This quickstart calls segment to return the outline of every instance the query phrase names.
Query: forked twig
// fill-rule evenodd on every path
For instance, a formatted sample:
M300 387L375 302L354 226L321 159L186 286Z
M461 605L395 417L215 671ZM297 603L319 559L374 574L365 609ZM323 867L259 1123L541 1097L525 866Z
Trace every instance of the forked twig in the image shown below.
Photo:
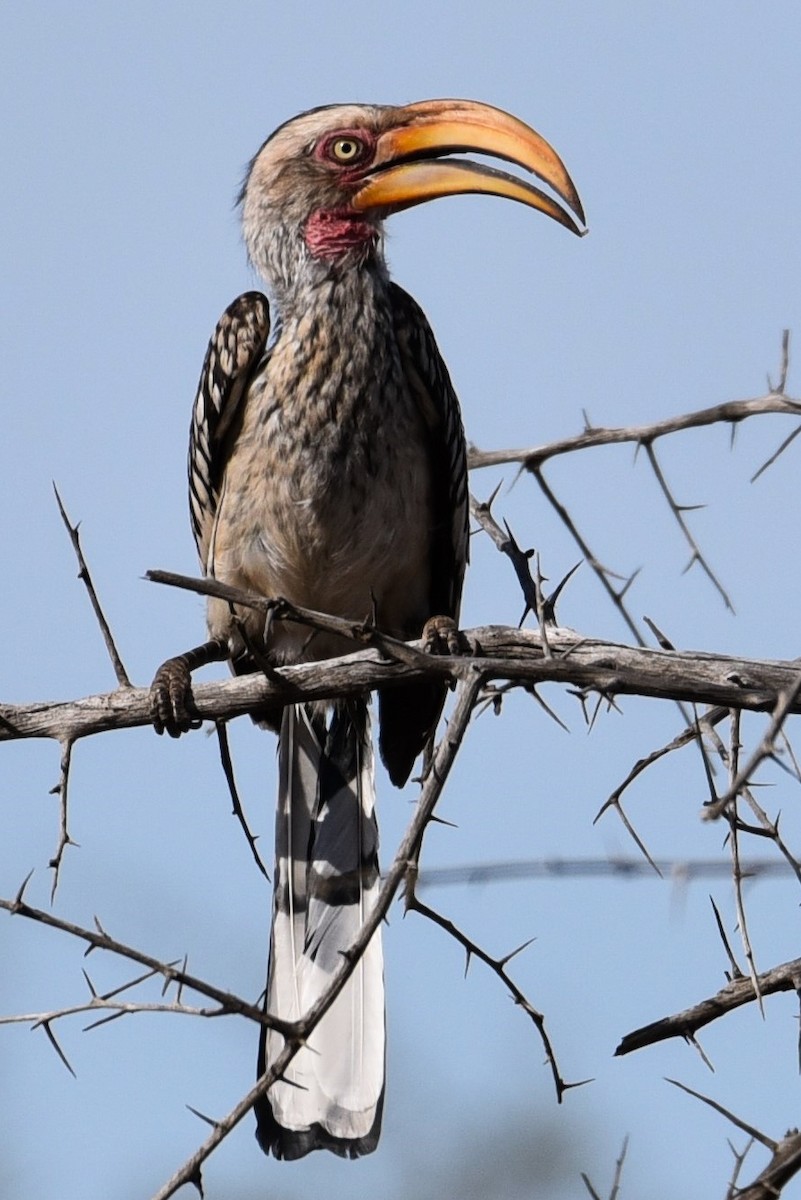
M615 1171L613 1181L608 1200L616 1200L619 1194L623 1168L627 1154L629 1139L627 1134L623 1141L621 1152L615 1164ZM600 1194L596 1191L586 1173L582 1172L581 1177L589 1193L593 1200L601 1200Z
M97 929L91 930L27 904L24 899L24 891L29 879L30 874L13 900L0 898L0 909L60 931L86 943L89 951L104 950L144 966L151 972L162 976L167 984L180 984L215 1001L223 1012L243 1016L259 1024L266 1024L283 1033L291 1028L289 1023L265 1016L259 1007L198 977L176 967L175 963L162 961L112 937L96 922Z

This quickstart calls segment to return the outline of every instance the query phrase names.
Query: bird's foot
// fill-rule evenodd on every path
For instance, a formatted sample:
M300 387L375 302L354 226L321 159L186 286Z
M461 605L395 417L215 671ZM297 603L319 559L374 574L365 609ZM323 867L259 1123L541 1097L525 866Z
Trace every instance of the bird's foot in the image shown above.
M150 715L156 732L160 735L166 732L175 739L192 728L199 728L202 723L196 712L191 683L191 673L182 655L168 660L160 666L152 682L150 692Z
M156 732L160 735L166 731L173 739L192 729L199 729L203 723L197 711L191 686L191 672L198 667L227 658L229 653L227 643L219 639L214 639L186 653L167 660L158 668L150 689L150 716Z
M470 647L455 621L450 616L436 615L429 618L423 628L422 635L423 651L430 654L457 655L469 651Z

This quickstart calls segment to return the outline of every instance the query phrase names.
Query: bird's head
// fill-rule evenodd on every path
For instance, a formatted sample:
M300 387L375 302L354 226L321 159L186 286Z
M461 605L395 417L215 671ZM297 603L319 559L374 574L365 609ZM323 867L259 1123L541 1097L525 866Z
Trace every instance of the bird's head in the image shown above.
M395 212L435 198L462 193L484 193L517 200L544 213L576 234L582 232L568 210L583 224L584 216L578 194L559 156L541 136L519 119L493 106L466 100L430 100L403 106L337 105L305 112L284 124L266 141L252 161L241 194L245 238L253 264L274 284L290 276L299 256L329 263L341 261L362 262L376 251L383 219ZM450 156L474 152L516 163L546 183L562 204L524 179L481 163Z

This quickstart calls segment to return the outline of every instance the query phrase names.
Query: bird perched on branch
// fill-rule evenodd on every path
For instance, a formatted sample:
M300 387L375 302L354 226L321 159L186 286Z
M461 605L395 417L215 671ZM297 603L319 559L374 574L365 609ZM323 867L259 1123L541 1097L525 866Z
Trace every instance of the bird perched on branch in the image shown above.
M559 157L543 138L517 118L483 103L436 99L400 107L350 104L313 109L287 122L268 138L252 161L240 196L249 258L269 286L277 316L271 341L268 300L259 292L244 293L226 309L210 341L194 406L189 455L190 516L203 571L219 581L357 621L370 615L381 632L453 651L468 544L468 499L465 442L458 403L429 325L414 300L389 279L382 248L382 223L388 215L428 200L459 193L484 193L521 201L579 234L579 226L560 203L520 177L454 155L477 151L516 163L539 177L583 223L579 197ZM303 1016L325 988L375 903L379 882L372 741L367 700L289 706L255 716L280 732L273 923L265 1011L288 1022ZM381 942L377 931L344 988L287 1069L257 1106L258 1138L264 1151L291 1160L320 1147L353 1158L376 1148L384 1096L384 992ZM283 621L265 626L263 614L209 599L207 643L161 666L151 688L154 725L176 737L193 724L190 672L206 662L227 659L236 673L346 653L348 642ZM379 690L380 752L393 783L402 786L437 724L446 690L434 680ZM258 1073L268 1070L285 1043L278 1031L262 1031Z

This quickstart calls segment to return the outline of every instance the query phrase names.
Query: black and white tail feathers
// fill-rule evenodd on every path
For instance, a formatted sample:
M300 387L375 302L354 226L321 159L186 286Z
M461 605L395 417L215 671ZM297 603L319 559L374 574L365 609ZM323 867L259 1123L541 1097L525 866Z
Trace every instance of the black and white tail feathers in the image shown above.
M306 705L285 707L279 742L279 794L277 810L273 918L265 1011L290 1021L301 1018L324 990L375 903L380 888L373 755L367 705L360 701L336 706L327 724L323 714ZM340 995L287 1068L285 1080L274 1084L256 1108L258 1140L263 1150L279 1158L295 1159L322 1147L344 1157L356 1157L373 1151L380 1133L384 1091L385 1015L381 933L378 929ZM280 1034L263 1028L259 1051L259 1075L274 1061L285 1044Z

